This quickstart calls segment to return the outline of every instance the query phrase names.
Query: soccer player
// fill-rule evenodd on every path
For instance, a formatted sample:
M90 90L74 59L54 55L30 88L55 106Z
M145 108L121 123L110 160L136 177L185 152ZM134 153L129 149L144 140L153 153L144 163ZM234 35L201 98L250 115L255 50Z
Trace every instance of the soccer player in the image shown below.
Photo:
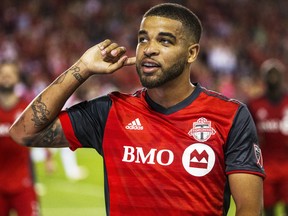
M227 214L229 205L230 193L235 199L237 216L257 216L261 214L262 204L262 191L264 172L255 126L246 106L237 101L229 99L215 92L207 90L198 83L190 83L190 67L197 57L202 28L201 23L195 14L188 9L178 4L166 3L154 6L144 14L138 33L138 43L135 57L125 56L125 48L107 39L87 50L79 60L36 97L11 128L10 133L17 142L27 146L64 147L68 146L73 150L83 147L96 149L104 158L106 207L107 215L142 215L171 215L175 216L194 215L218 216ZM113 73L122 67L135 64L143 88L133 94L124 94L117 92L89 101L81 103L61 112L61 108L69 96L86 80L92 75Z
M25 108L29 104L23 99L18 97L15 93L14 88L19 80L19 72L16 64L7 62L0 64L0 216L8 216L11 211L16 212L18 216L35 216L39 215L39 207L38 202L34 188L34 185L32 171L32 166L30 158L29 148L18 145L9 135L8 131L10 126Z
M267 179L264 185L264 200L265 216L273 216L275 206L279 201L284 202L285 206L286 215L288 215L288 156L288 95L285 88L285 75L286 69L283 63L276 59L269 59L264 61L260 70L265 86L265 93L260 97L250 101L249 108L254 119L259 133L259 140L263 151L263 155L265 159L265 168L267 175Z

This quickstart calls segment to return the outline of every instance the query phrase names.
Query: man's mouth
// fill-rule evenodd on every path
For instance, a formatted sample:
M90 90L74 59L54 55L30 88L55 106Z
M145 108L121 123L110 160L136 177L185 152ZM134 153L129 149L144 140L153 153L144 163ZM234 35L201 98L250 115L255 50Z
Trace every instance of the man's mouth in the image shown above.
M141 65L142 67L143 72L146 73L152 73L159 69L161 66L160 64L154 61L143 61Z

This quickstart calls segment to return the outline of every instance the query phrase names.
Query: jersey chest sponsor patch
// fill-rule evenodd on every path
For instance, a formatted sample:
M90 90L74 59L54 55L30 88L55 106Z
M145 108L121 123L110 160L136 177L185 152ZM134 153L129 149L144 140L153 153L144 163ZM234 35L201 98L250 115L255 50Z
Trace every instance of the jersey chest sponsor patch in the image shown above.
M209 145L201 143L195 143L187 147L182 153L182 159L181 163L186 172L193 176L199 177L204 176L210 172L213 168L215 164L215 153L213 149ZM154 148L148 149L143 147L123 146L123 151L122 162L125 163L146 164L147 165L154 166L152 165L167 167L178 161L175 161L181 157L174 156L177 154L171 149L158 149Z

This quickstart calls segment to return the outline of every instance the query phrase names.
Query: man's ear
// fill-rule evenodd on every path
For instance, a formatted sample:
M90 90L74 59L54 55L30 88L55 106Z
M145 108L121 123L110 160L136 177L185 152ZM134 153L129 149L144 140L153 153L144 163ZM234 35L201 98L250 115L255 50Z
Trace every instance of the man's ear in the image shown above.
M195 61L198 55L200 49L200 45L197 43L198 44L194 44L190 45L190 46L188 50L189 54L188 52L188 63L191 63Z

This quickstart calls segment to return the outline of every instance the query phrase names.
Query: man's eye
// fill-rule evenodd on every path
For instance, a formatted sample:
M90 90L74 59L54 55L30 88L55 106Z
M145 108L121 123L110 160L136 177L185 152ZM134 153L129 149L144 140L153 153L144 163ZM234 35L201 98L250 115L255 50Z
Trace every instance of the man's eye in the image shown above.
M139 37L141 38L138 38L138 43L148 42L147 41L147 39L143 37Z
M167 39L166 39L162 38L164 39L162 39L159 41L163 44L164 44L168 45L173 43L169 40Z

